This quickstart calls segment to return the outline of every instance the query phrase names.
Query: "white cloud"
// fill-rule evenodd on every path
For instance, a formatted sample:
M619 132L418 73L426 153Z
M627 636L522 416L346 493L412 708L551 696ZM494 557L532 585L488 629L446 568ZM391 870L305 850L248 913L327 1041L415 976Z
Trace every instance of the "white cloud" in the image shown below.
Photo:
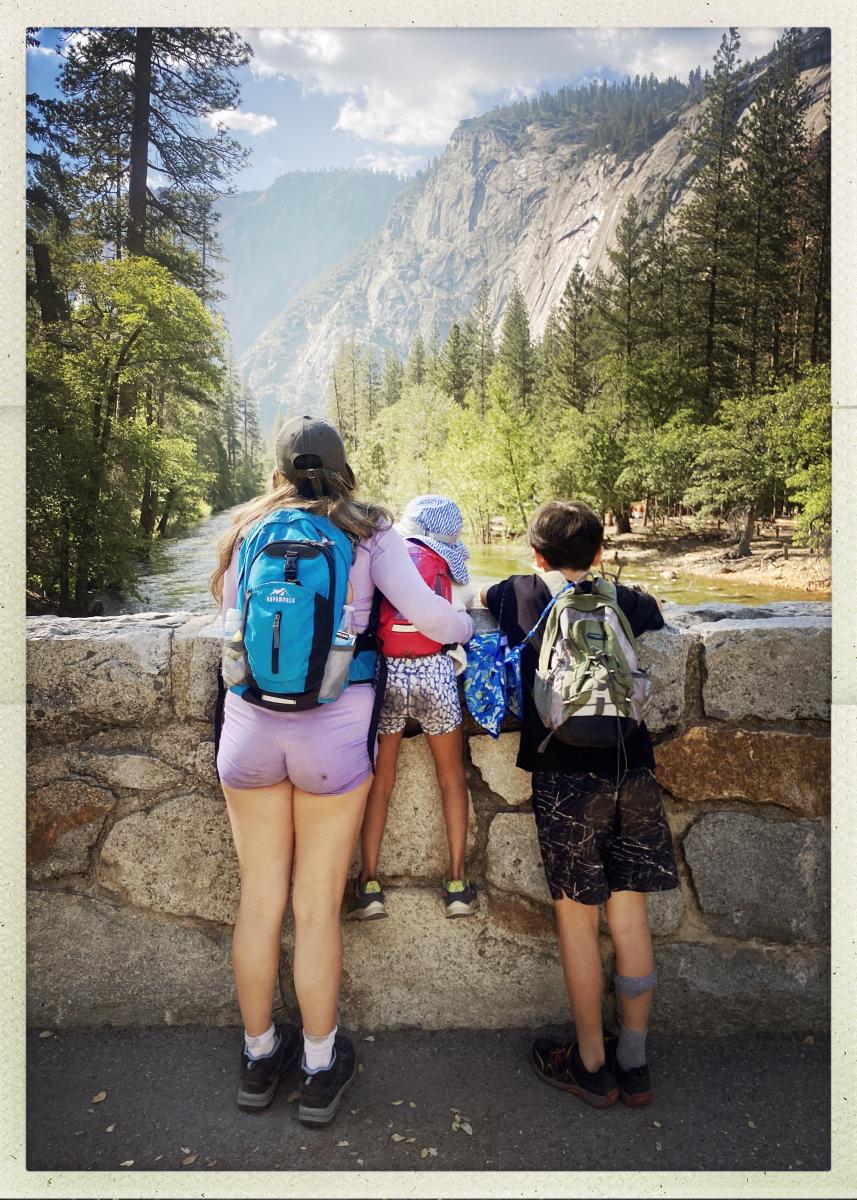
M240 111L236 109L225 109L210 113L203 120L213 129L222 128L245 132L255 136L260 136L277 127L278 122L273 116Z
M54 57L58 54L54 48L45 46L28 46L26 50L27 54L33 55L48 56Z
M370 150L359 157L356 161L357 166L384 172L392 172L399 175L409 175L425 165L426 159L425 154L410 154L395 150L380 148Z
M316 93L342 98L336 128L364 141L400 147L435 147L445 142L460 120L485 110L485 97L499 94L511 101L580 77L604 73L674 75L684 78L697 65L708 67L724 30L710 27L662 29L616 28L458 28L318 29L246 29L241 31L256 52L251 67L257 77L295 80L305 94ZM748 29L742 33L747 58L769 50L779 31L774 29Z

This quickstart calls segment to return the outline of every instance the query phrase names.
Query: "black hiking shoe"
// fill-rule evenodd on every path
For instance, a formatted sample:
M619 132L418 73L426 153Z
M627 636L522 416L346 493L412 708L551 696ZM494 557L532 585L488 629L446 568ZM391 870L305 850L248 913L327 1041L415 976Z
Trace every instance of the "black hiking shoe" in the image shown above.
M289 1023L277 1025L278 1042L273 1052L269 1056L253 1059L243 1048L241 1062L241 1074L237 1097L238 1107L245 1110L257 1110L267 1107L273 1099L281 1076L296 1063L301 1046L301 1041L297 1028Z
M587 1071L579 1056L577 1043L561 1042L546 1038L536 1040L532 1046L531 1062L536 1074L547 1084L576 1095L592 1107L604 1108L614 1103L620 1096L612 1063L609 1058L595 1073Z
M617 1035L604 1029L605 1054L608 1062L612 1063L619 1088L621 1101L628 1107L643 1107L652 1102L653 1095L648 1064L642 1066L624 1069L619 1064L616 1058L619 1039Z
M312 1125L327 1125L333 1120L344 1093L353 1082L357 1074L356 1052L351 1041L343 1035L337 1035L334 1044L334 1059L329 1069L310 1075L303 1073L298 1110L298 1118L302 1123Z

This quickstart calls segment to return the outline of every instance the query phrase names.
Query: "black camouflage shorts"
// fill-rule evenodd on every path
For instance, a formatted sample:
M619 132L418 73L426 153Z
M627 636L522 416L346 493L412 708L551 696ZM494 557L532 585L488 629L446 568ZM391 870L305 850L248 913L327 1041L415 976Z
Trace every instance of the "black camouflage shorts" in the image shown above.
M674 889L678 883L671 833L664 813L661 787L648 769L627 772L616 800L614 782L589 774L566 774L555 771L533 772L533 806L543 864L551 896L556 900L567 897L586 904L602 904L613 891L649 892Z

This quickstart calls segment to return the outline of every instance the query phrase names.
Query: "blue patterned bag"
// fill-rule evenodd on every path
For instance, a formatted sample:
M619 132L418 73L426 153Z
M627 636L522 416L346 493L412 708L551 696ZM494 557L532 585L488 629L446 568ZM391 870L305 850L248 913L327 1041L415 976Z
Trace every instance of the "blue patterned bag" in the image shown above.
M523 716L523 688L520 663L521 652L537 631L559 597L553 596L530 631L519 645L509 648L507 639L500 628L496 633L475 634L467 646L467 666L464 677L464 694L468 709L474 719L493 737L497 738L507 712L521 720ZM506 590L504 586L499 613L501 622ZM570 583L563 588L563 592L574 586Z
M463 690L467 708L474 720L493 737L497 738L506 713L505 660L507 638L499 631L475 634L467 644L467 665L464 673Z

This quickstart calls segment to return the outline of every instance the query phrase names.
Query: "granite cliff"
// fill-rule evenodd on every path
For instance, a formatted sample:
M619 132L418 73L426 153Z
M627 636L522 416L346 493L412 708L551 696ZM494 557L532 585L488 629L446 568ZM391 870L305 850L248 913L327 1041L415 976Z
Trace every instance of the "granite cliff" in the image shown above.
M423 178L410 183L393 201L382 230L350 256L310 283L272 320L242 358L242 368L261 405L263 425L269 427L293 411L322 409L330 365L340 340L352 336L403 352L418 329L427 335L436 322L441 336L474 305L481 283L488 283L498 319L514 276L519 278L530 313L533 333L538 337L576 262L589 274L602 264L627 200L634 195L644 216L652 215L664 187L675 207L686 197L690 165L689 136L705 101L686 104L659 121L646 148L629 161L607 151L593 152L551 122L538 120L522 129L495 119L478 118L460 123L438 163ZM808 124L815 134L823 127L830 80L829 58L814 40L802 75L811 95ZM764 59L745 84L746 106L752 102L753 84L765 68Z

